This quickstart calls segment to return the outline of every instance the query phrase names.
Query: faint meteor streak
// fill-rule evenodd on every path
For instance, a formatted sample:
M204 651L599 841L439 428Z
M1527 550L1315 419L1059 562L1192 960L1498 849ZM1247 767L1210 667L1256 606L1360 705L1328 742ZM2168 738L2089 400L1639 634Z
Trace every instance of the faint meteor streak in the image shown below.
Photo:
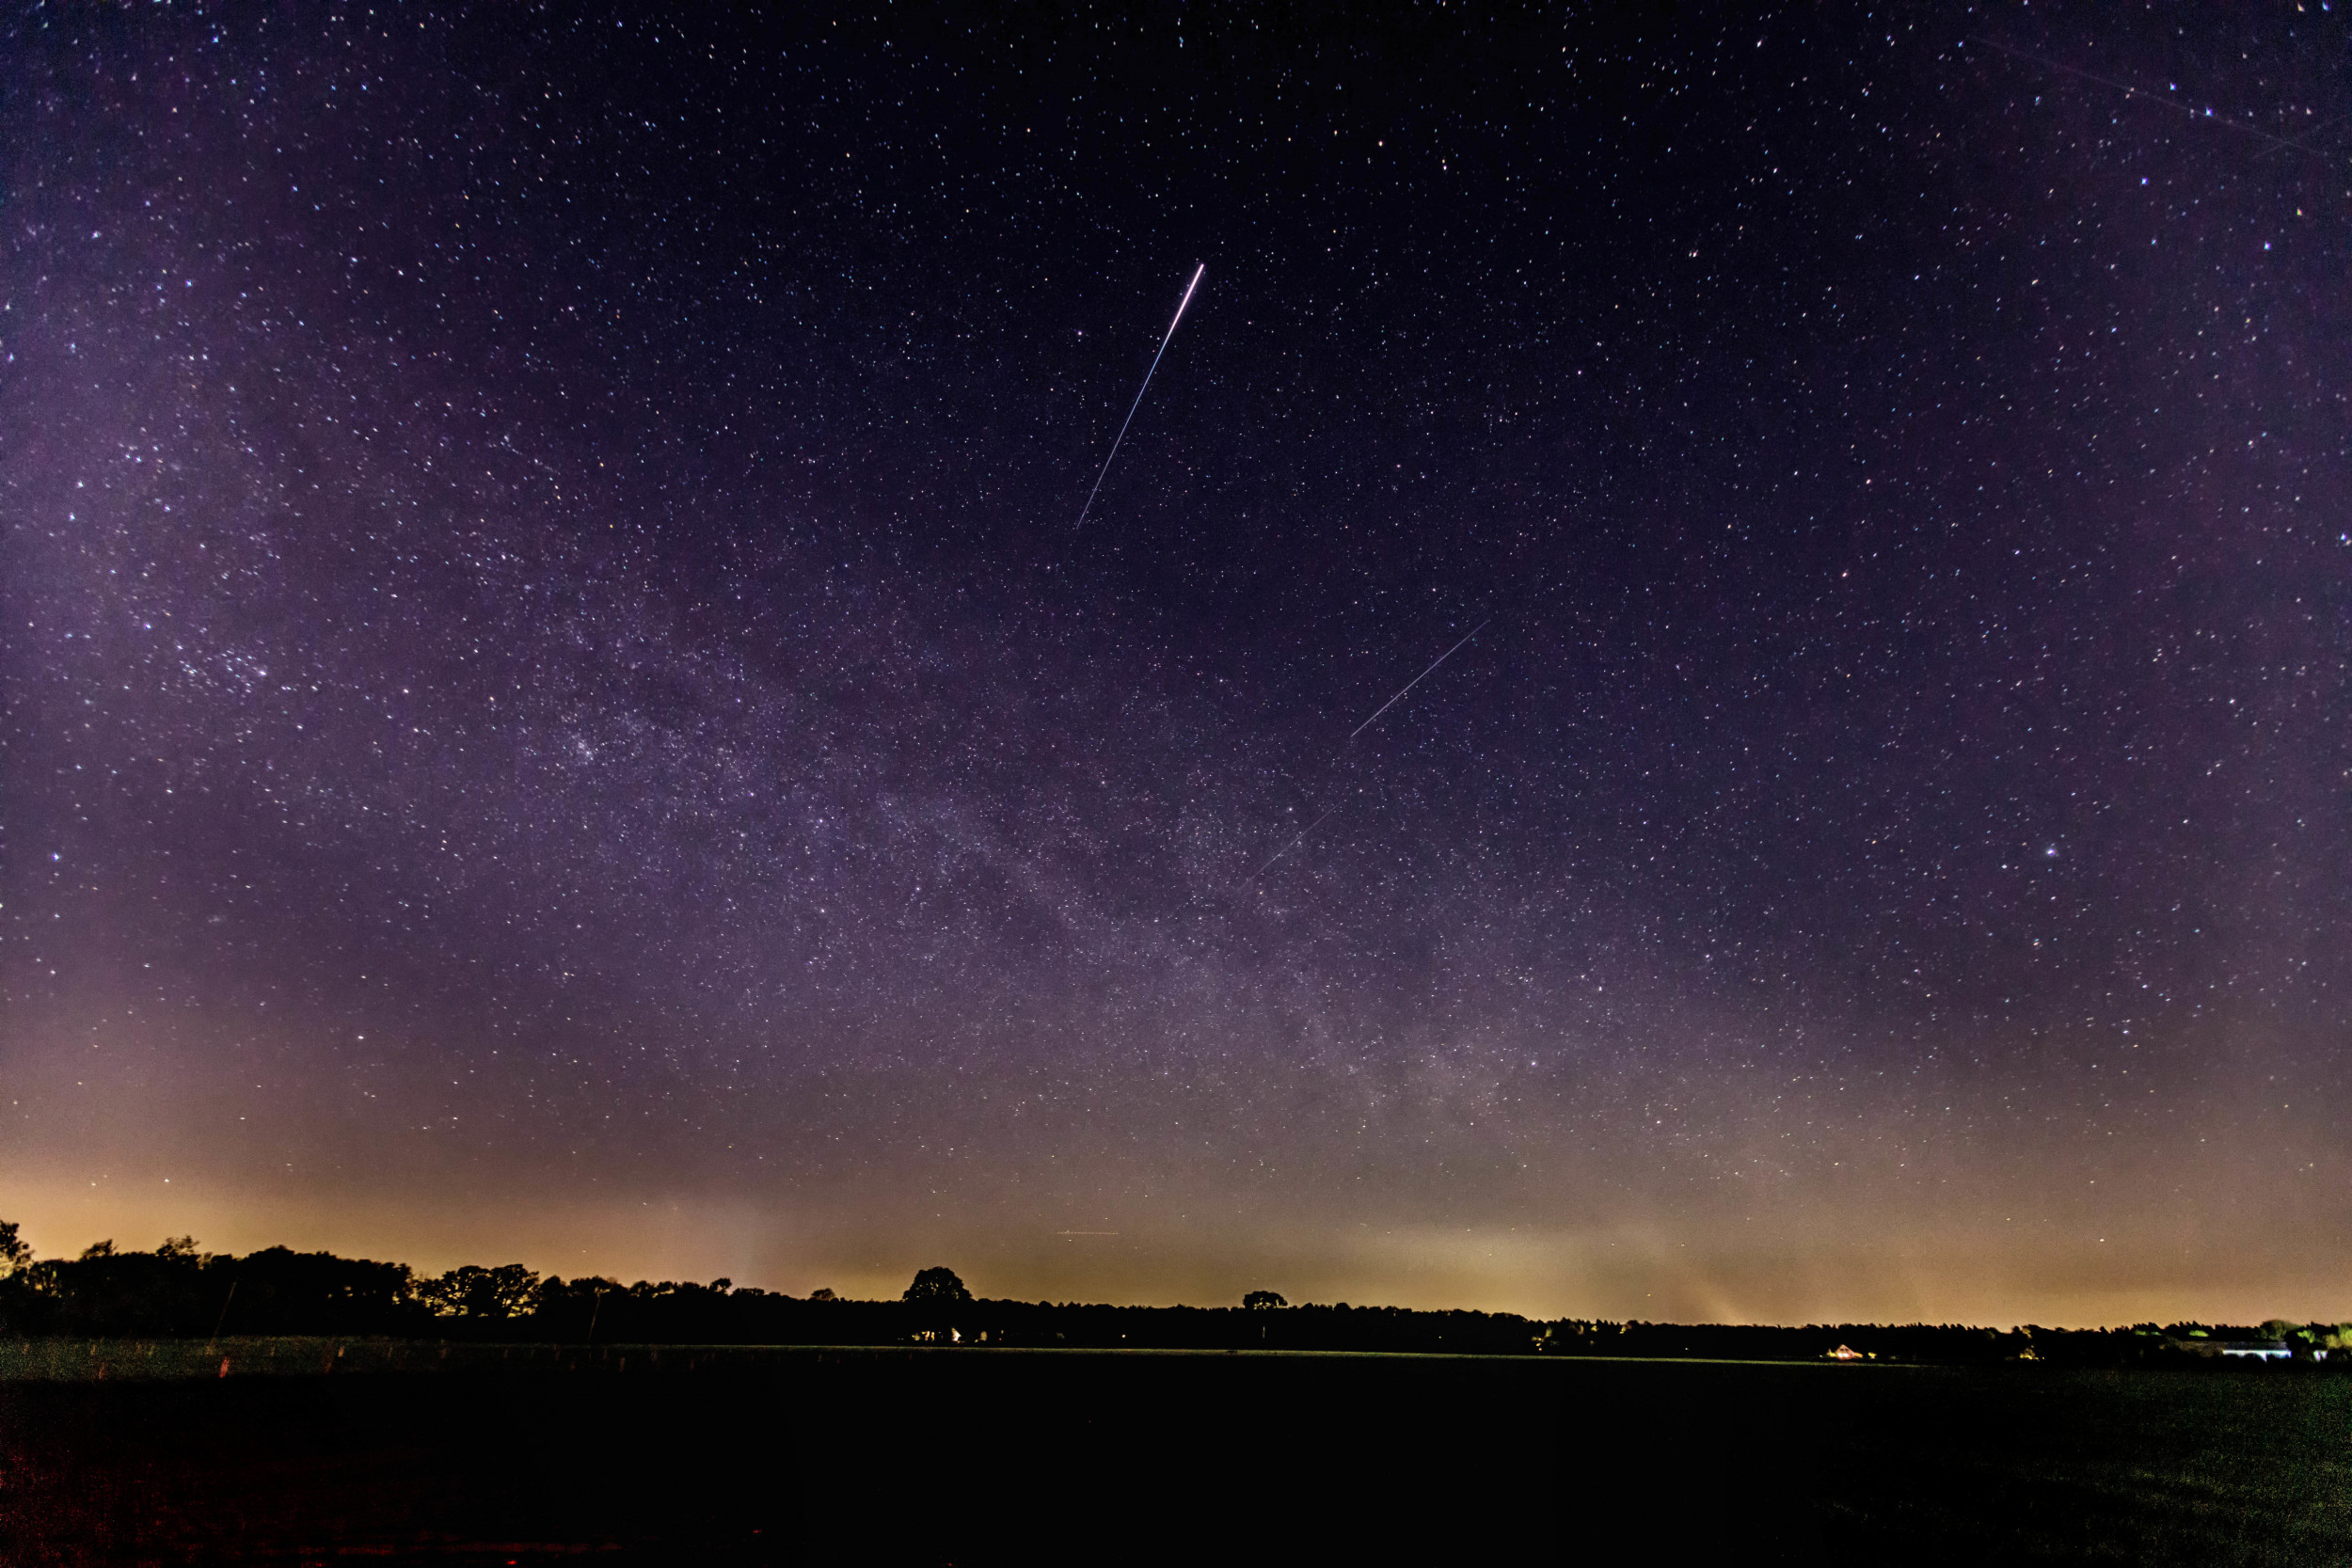
M1339 808L1335 805L1327 808L1311 822L1263 862L1244 881L1243 886L1254 880L1296 847Z
M1150 381L1205 270L1204 262L1198 266L1134 401L1074 526L1082 529L1113 460L1148 388Z
M1385 703L1370 717L1350 733L1347 740L1352 741L1475 636L1492 621L1491 617L1482 622ZM1239 885L1245 886L1254 881L1300 845L1341 807L1335 803L1324 811L1256 867Z
M1488 624L1491 618L1483 621L1455 644L1444 653L1353 731L1348 737L1351 741L1406 696L1411 689L1441 665Z
M2075 67L2023 50L1990 37L1973 36L1972 40L2021 60L2116 89L2129 97L2182 113L2192 119L2200 119L2250 135L2274 144L2270 150L2301 150L2320 153L2322 150L2306 145L2303 138L2325 127L2308 127L2303 134L2291 138L2278 135L2246 121L2216 114L2210 106L2202 109L2160 92Z

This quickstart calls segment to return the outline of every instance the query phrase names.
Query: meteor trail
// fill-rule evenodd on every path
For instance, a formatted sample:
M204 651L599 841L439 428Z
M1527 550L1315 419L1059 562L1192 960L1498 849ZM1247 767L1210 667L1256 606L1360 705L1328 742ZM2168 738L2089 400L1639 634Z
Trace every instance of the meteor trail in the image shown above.
M1245 881L1244 885L1253 880L1292 850L1339 808L1335 805L1327 808L1311 822L1256 868Z
M1490 617L1482 622L1391 698L1349 735L1348 741L1353 740L1482 630L1492 621ZM1238 886L1246 886L1254 881L1300 845L1340 808L1340 803L1328 807L1250 872Z
M1410 690L1470 641L1491 621L1491 616L1488 621L1483 621L1455 644L1444 653L1353 731L1348 737L1351 741L1406 696Z
M2194 104L2125 82L2099 74L2020 49L1989 37L1974 36L1972 40L2021 60L2116 89L2130 97L2180 112L2190 118L2226 126L2274 144L2270 150L2293 150L2320 153L2322 150L2305 145L2303 137L2321 127L2308 128L2303 135L2292 138L2280 136L2246 121L2216 115L2210 106L2201 112Z
M1150 381L1205 269L1204 263L1198 265L1143 381L1081 512L1074 527L1081 529L1126 432L1148 388Z

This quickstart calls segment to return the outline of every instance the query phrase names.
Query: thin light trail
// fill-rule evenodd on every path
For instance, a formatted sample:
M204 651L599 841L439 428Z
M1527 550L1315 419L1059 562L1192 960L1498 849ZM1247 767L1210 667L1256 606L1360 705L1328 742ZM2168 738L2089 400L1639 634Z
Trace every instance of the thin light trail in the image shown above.
M1082 529L1110 467L1146 392L1152 375L1205 270L1204 262L1198 266L1133 403L1074 526Z
M1492 622L1490 617L1482 622L1391 698L1349 735L1349 743L1398 703L1424 679ZM1254 881L1301 844L1340 808L1339 803L1327 808L1312 821L1285 843L1243 879L1243 887Z
M1492 616L1481 622L1391 697L1350 734L1346 740L1350 743L1367 728L1401 701L1412 690L1490 624ZM1235 891L1249 886L1296 848L1344 804L1343 800L1326 808L1313 819L1232 887ZM1183 907L1188 911L1200 901L1197 895Z
M1490 622L1490 618L1479 625L1385 703L1371 716L1351 732L1347 739L1351 741L1404 698L1411 689L1441 665L1470 640Z
M2320 150L2303 145L2300 140L2280 136L2244 121L2215 114L2210 107L2202 109L2153 90L2102 75L2009 45L1988 37L1977 36L1972 40L2018 59L2113 88L2132 97L2178 111L2196 120L2222 125L2275 144L2271 150L2291 150L2318 153Z
M1254 880L1305 840L1309 835L1339 808L1335 805L1327 808L1311 822L1263 862L1244 879L1243 886Z
M2347 119L2346 115L2339 114L2320 122L2298 134L2290 141L2280 147L2273 147L2257 155L2257 160L2269 157L2282 150L2301 150L2318 152L2325 150L2311 144L2321 131L2331 128Z

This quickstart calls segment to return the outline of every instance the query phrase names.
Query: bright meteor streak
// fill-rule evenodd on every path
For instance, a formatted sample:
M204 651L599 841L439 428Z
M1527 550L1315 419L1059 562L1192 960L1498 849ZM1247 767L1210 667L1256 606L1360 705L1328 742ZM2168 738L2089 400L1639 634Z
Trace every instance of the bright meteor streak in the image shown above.
M1150 381L1205 270L1203 263L1198 266L1143 381L1081 512L1074 527L1082 528L1109 467L1148 388Z

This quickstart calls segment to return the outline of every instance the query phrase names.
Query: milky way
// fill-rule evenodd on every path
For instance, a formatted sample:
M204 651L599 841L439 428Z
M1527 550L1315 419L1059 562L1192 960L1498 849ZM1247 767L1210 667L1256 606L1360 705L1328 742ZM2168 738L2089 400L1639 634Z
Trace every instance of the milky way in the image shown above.
M1156 12L1007 24L842 17L792 25L485 8L371 20L35 10L7 24L5 293L0 1207L46 1253L195 1230L201 1241L894 1292L914 1266L950 1262L983 1294L1216 1302L1241 1291L1654 1318L2344 1316L2352 574L2344 25L2320 11L2164 30L2100 11L1464 24L1446 9L1382 32L1310 34ZM1172 257L1209 272L1081 531L1069 527L1165 318ZM1360 739L1348 727L1486 623Z

